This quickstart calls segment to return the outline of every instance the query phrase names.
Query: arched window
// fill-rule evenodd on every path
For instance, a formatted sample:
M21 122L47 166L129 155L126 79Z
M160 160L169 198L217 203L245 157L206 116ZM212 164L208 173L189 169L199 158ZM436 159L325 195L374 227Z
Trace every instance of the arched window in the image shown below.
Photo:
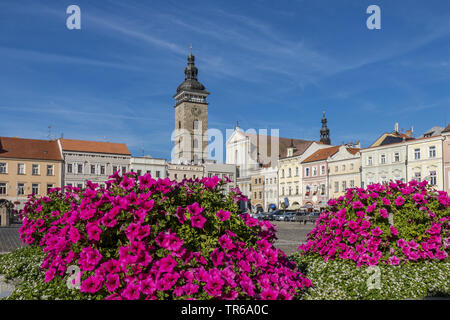
M178 121L178 128L181 129L181 121Z
M198 147L198 142L197 138L194 138L193 145L194 149L197 149Z

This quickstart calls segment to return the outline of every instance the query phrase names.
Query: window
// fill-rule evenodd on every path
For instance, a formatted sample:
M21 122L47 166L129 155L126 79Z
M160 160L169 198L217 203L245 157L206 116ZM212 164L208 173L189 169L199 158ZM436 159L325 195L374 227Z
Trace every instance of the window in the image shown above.
M77 188L81 188L79 189L83 188L83 184L77 184Z
M193 123L193 129L195 130L199 128L199 121L198 120L194 120Z
M415 172L414 177L415 180L419 182L421 182L421 172Z
M299 193L299 186L296 186L296 195L300 194Z
M288 177L291 177L291 168L289 168L288 171Z
M83 165L82 164L78 164L77 167L77 173L79 174L83 174Z
M20 175L24 175L25 173L25 164L21 163L19 163L18 166L18 174Z
M289 192L289 197L292 193L292 187L289 186L289 190L288 188Z
M312 175L315 176L317 175L317 167L313 167Z
M257 197L257 192L254 192L254 199L258 198Z
M306 196L309 196L310 192L310 187L308 184L306 187L306 194L305 192Z
M354 165L352 162L350 165L350 170L353 170L354 169Z
M310 169L308 168L306 168L305 171L305 176L309 177L309 173Z
M196 149L198 148L198 142L197 138L194 138L193 143L193 148Z
M421 149L418 148L414 149L414 158L415 160L419 160L420 158L420 150Z
M101 175L105 175L106 171L105 167L106 166L102 165L100 167L100 173Z
M296 167L296 174L294 175L298 176L299 174L299 169L300 168Z
M49 191L53 188L53 184L47 184L47 193L49 193Z
M385 164L386 162L386 155L384 154L382 154L380 158L380 162L381 164Z
M17 188L17 193L18 197L20 195L24 195L25 191L25 188L23 183L18 183Z
M259 192L259 199L262 199L262 192Z
M32 184L32 193L36 195L40 194L39 193L39 184Z
M139 176L143 175L142 174L142 170L137 170L138 177Z
M73 165L71 164L67 164L67 173L72 173L73 171Z
M333 171L338 172L338 166L335 166L335 170Z
M400 156L399 152L395 152L394 155L394 162L399 162L400 160Z
M354 188L355 186L354 180L350 180L350 188Z
M123 166L122 169L122 173L125 173L127 170L126 166Z
M0 174L6 174L7 172L7 164L5 163L0 163Z
M53 176L54 174L54 166L52 165L47 165L47 176Z
M320 187L321 195L325 195L325 184L321 184Z
M342 191L345 191L347 188L347 182L346 181L342 181Z
M32 164L32 175L39 175L39 165L37 164Z
M117 166L113 166L113 173L117 171L118 171L118 167Z
M284 169L282 169L282 170L281 174L282 172L281 177L284 178Z
M178 176L176 175L178 174L174 174L174 177L176 180Z
M6 183L0 183L0 195L6 195Z
M370 166L373 165L373 161L372 156L369 156L367 160L367 164Z
M313 185L313 193L314 195L317 194L318 189L317 185Z
M436 156L436 147L434 146L430 146L429 149L429 157L431 158L435 158Z
M334 183L334 191L335 193L339 192L339 183L340 182L336 181Z
M430 171L430 184L434 186L437 185L437 180L436 171Z
M284 195L285 193L285 189L286 188L282 187L281 195Z
M342 170L345 171L346 169L346 165L344 165L346 164L342 165Z
M324 175L325 173L325 166L321 166L321 175Z

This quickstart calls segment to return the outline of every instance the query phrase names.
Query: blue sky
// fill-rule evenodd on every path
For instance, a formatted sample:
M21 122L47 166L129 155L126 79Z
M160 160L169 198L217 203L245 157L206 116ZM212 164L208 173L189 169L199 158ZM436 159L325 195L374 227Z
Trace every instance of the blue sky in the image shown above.
M169 158L172 145L170 138L174 123L173 93L183 80L187 54L192 43L200 80L210 92L209 126L224 131L233 128L237 120L242 128L280 129L280 136L318 140L322 110L326 110L333 144L359 140L365 148L383 132L392 130L396 121L404 130L413 126L415 137L435 125L444 126L450 122L450 1L309 0L285 1L137 1L133 0L121 1L17 1L7 0L0 2L0 111L1 117L0 136L15 136L47 139L49 124L53 137L95 140L127 143L133 155L149 154L154 157ZM381 7L381 30L368 30L366 26L366 7L375 3ZM81 30L67 30L66 25L66 9L71 3L81 7Z

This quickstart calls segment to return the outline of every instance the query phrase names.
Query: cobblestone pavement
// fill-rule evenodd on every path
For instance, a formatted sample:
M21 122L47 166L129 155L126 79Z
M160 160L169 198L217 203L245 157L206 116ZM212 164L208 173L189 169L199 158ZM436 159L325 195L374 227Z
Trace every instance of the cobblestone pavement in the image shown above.
M0 227L0 254L9 252L23 246L21 240L20 240L18 231L20 227L20 225L19 224L15 224L8 227Z
M277 235L278 239L275 243L275 247L280 249L284 251L288 256L296 252L299 245L305 242L307 234L314 228L314 223L309 223L305 224L296 222L272 221L274 222L271 222L277 226Z

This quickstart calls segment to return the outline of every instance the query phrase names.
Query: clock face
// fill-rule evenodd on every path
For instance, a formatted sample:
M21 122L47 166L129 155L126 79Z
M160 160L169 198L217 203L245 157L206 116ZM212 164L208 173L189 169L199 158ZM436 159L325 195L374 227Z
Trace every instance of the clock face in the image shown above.
M199 116L201 114L201 110L198 106L194 106L191 110L192 114L195 116Z

